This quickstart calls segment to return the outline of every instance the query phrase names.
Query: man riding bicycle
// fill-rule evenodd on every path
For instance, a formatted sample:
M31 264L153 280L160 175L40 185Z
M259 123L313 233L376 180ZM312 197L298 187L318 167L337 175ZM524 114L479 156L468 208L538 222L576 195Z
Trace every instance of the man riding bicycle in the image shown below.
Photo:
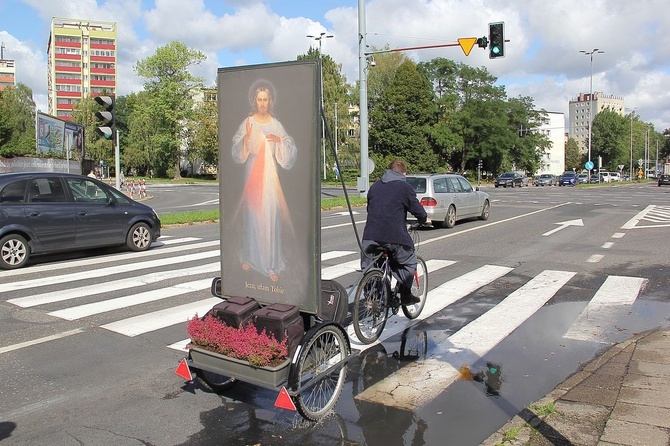
M411 294L411 286L417 264L417 260L413 240L408 234L406 216L409 211L421 225L427 221L427 213L417 198L414 190L406 181L405 177L407 170L406 164L400 160L396 160L391 163L381 179L377 181L370 187L367 197L367 222L363 233L361 263L363 270L367 267L374 257L375 248L382 246L390 253L392 270L398 282L398 290L401 296L401 302L404 306L420 302L420 298Z

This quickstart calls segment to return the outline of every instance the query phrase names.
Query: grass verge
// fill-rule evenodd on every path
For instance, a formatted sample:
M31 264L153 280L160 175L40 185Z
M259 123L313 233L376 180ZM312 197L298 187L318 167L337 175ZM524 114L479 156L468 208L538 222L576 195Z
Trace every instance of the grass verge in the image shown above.
M172 213L159 216L162 226L190 224L208 222L217 222L220 218L220 212L217 208L216 210L192 211L180 213ZM338 209L341 208L346 209L347 205L345 197L335 197L322 200L321 207L322 210ZM352 207L357 207L364 206L367 202L365 197L355 197L349 196Z

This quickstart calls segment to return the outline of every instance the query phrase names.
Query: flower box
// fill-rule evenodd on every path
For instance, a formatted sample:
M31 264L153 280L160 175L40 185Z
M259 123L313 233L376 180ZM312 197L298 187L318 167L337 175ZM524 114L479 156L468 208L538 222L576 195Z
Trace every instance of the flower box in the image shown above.
M227 356L202 348L193 346L189 346L190 357L194 368L205 370L229 377L239 379L242 381L267 388L279 388L288 381L289 373L291 364L289 359L276 366L254 367L249 362Z

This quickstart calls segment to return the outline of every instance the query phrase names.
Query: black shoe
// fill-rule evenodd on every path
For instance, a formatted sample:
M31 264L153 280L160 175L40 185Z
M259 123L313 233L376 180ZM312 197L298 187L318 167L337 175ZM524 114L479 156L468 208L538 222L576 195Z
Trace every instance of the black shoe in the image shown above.
M414 296L411 292L401 296L401 304L404 305L410 305L420 303L421 301L420 297L416 296Z

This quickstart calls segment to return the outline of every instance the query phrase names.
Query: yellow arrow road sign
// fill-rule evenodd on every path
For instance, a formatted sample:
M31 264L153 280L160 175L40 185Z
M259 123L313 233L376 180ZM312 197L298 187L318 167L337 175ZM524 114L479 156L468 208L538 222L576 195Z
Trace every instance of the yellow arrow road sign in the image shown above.
M476 42L477 42L477 38L473 37L469 37L471 38L460 38L459 37L458 42L462 49L465 55L468 56Z

